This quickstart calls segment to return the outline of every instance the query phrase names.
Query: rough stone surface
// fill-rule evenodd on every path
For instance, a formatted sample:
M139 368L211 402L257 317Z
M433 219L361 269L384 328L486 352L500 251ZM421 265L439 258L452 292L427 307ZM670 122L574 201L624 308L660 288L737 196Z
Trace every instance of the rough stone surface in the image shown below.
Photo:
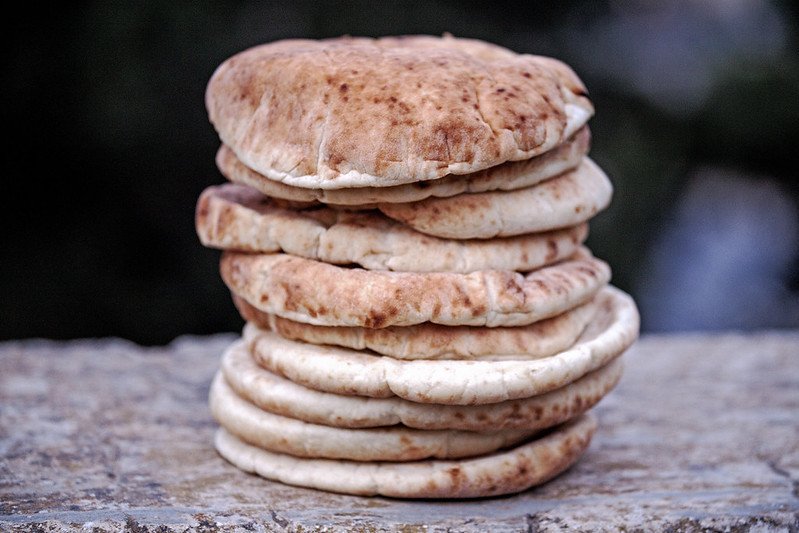
M425 502L343 496L280 485L238 471L215 454L211 444L214 426L206 406L207 391L221 351L233 337L183 338L164 348L146 349L118 340L60 342L30 341L0 343L0 530L5 531L239 531L594 531L598 530L733 531L799 531L799 332L644 337L626 357L627 371L620 385L597 409L601 427L587 454L570 471L542 487L511 497L452 502Z

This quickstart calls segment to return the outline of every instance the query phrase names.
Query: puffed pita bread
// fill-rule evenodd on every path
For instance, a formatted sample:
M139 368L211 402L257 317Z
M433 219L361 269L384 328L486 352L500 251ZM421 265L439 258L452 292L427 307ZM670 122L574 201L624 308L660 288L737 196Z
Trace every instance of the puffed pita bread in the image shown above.
M328 208L298 209L284 209L249 187L228 184L208 188L200 195L196 212L196 228L203 245L216 248L257 252L282 252L334 264L358 264L369 270L387 270L413 272L447 271L464 273L487 269L529 271L571 256L587 236L587 224L555 231L500 239L466 241L436 238L417 232L376 212L347 212Z
M411 461L431 458L448 459L471 457L492 452L530 438L537 430L527 428L477 432L454 430L422 430L398 426L382 428L351 429L315 424L275 414L261 409L237 395L228 385L222 375L218 373L212 384L209 396L209 402L213 416L222 427L242 440L260 448L299 457L343 459L361 461Z
M587 122L594 110L581 81L567 65L550 58L516 54L496 46L446 37L364 38L342 38L319 41L285 40L250 48L226 60L214 72L206 90L208 115L222 140L243 164L268 178L296 187L329 189L386 186L436 179L451 174L468 174L509 161L529 159L561 144Z
M573 382L548 393L532 397L486 405L470 406L458 406L415 403L395 397L382 399L332 394L307 388L272 373L256 364L242 341L237 341L222 355L221 370L227 383L238 395L264 410L315 424L349 428L366 428L402 424L406 427L429 430L452 429L471 431L494 431L508 429L540 430L562 423L590 409L616 385L622 374L622 359L618 358Z
M449 175L435 180L385 187L367 187L336 189L312 189L290 186L268 178L252 170L238 160L232 150L223 144L217 152L216 163L221 173L230 181L249 186L271 197L310 204L317 202L358 208L384 203L402 203L419 201L432 197L449 197L464 193L475 193L496 190L513 190L531 186L576 167L587 153L590 147L590 130L585 126L567 141L540 155L526 160L508 162L466 175Z
M512 271L487 270L464 274L443 272L421 273L371 271L355 268L345 268L285 254L252 254L227 251L222 254L220 269L223 280L231 291L262 311L305 323L330 326L353 326L374 328L411 325L428 322L445 325L508 326L524 325L555 316L588 300L610 280L610 270L606 263L592 257L586 249L581 249L573 258L523 275Z
M548 481L574 464L587 448L596 429L596 420L592 415L586 414L561 426L541 437L507 450L481 457L457 460L396 463L382 462L374 463L334 460L297 458L289 455L272 453L244 443L223 429L217 431L214 444L221 456L243 471L257 474L265 478L288 484L347 494L370 496L377 495L401 498L473 498L515 493Z
M499 360L420 360L406 361L355 350L295 342L248 324L244 327L244 337L256 362L270 371L309 388L337 394L387 398L395 396L414 402L448 405L481 405L534 396L555 390L608 363L623 353L638 336L639 318L635 304L629 296L617 289L608 286L598 297L599 311L575 345L559 354L539 359L524 359L522 355L511 359L499 353Z
M274 315L261 312L234 294L234 302L245 321L250 322L262 329L269 329L285 338L315 344L335 345L358 350L368 350L399 359L479 359L487 355L496 360L496 354L523 355L527 358L536 358L549 356L564 350L573 345L595 314L597 305L591 300L559 315L525 326L492 328L463 326L444 326L428 322L412 326L394 326L377 329L354 327L317 326L288 320Z
M498 237L506 237L572 226L584 222L606 207L610 202L613 190L611 183L603 171L591 159L585 158L577 168L531 187L510 191L495 191L471 194L464 194L448 198L431 198L418 202L403 204L381 204L377 207L386 215L420 232L438 237L454 239L484 239Z

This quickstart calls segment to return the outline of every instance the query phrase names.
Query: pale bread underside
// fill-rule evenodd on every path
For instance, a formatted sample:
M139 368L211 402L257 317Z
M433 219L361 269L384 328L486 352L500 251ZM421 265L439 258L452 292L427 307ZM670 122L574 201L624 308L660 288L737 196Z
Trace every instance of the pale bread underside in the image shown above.
M309 388L330 393L385 398L395 396L415 402L449 405L482 405L535 396L555 390L612 361L631 345L638 336L639 317L634 303L630 297L618 289L607 287L597 297L598 313L574 346L556 355L539 359L525 359L519 355L515 359L489 360L469 360L405 361L354 350L296 342L248 324L244 327L244 336L257 363L270 371Z
M399 359L480 359L486 357L496 360L497 354L515 355L522 354L527 358L546 357L567 349L573 344L595 314L596 304L591 300L559 315L525 326L492 328L463 326L445 326L427 322L412 326L394 326L377 329L352 327L317 326L289 320L258 310L234 294L234 302L245 321L253 323L260 328L271 330L285 338L314 344L335 345L357 350L368 350Z
M502 48L451 38L411 37L400 39L341 38L323 41L287 40L254 47L229 58L216 69L206 90L206 107L223 143L229 145L243 164L270 179L298 187L332 189L372 186L382 187L440 178L449 174L468 174L509 161L528 159L560 145L586 123L594 111L581 81L568 66L551 58L515 54Z
M223 144L217 153L216 162L221 173L230 181L252 187L268 196L298 202L312 203L317 202L358 208L379 203L403 203L419 201L432 197L449 197L464 193L476 193L497 190L513 190L531 186L576 167L587 153L590 145L590 131L586 125L570 139L549 151L529 159L504 163L470 174L445 176L435 180L385 187L367 187L336 189L312 189L289 186L261 175L241 163L230 148Z
M588 220L607 206L610 202L613 190L611 183L603 171L586 157L577 168L533 186L513 191L497 191L459 195L448 198L433 198L408 204L381 204L377 207L386 215L422 233L449 239L483 239L514 236L529 233L545 231L576 225Z
M482 457L457 460L392 463L385 462L371 463L324 459L306 459L271 452L246 444L223 429L218 430L214 445L223 457L242 470L287 484L355 495L379 495L402 498L474 498L516 493L549 480L565 470L575 462L587 448L596 429L596 420L589 413L557 428L544 436L513 448Z
M210 247L233 250L268 253L281 252L334 264L358 264L369 270L387 270L413 272L469 272L490 269L526 272L571 256L585 239L588 231L585 224L559 230L502 239L462 241L432 237L413 230L377 212L348 212L325 208L297 210L278 207L269 198L248 187L228 184L208 188L200 195L196 212L196 229L202 243Z
M411 461L431 458L448 459L470 457L481 455L515 444L535 434L535 429L525 428L477 432L454 430L422 430L399 426L384 428L351 429L315 424L265 411L237 395L228 385L220 372L213 382L209 396L209 402L213 416L222 427L244 441L263 449L301 457L343 459L359 461Z
M222 254L220 269L222 277L231 291L262 311L305 323L329 326L387 327L392 325L403 326L431 322L445 325L494 326L511 326L524 325L555 316L588 300L610 280L610 270L606 263L592 257L586 249L581 249L573 258L523 275L512 271L486 270L466 274L437 272L421 273L370 271L354 268L345 268L285 254L251 254L229 251Z
M374 398L340 395L309 389L272 373L256 364L242 341L236 341L222 357L221 369L229 386L241 396L266 411L316 424L349 428L365 428L402 424L408 427L427 430L453 429L471 431L494 431L508 429L540 430L559 424L576 416L591 408L617 384L622 372L622 362L619 358L571 383L548 393L532 397L486 405L462 406L423 404L398 398Z

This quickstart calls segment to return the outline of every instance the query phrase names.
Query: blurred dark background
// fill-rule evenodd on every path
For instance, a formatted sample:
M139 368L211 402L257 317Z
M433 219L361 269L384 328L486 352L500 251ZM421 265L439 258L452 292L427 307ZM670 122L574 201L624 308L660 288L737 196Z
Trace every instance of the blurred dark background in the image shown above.
M202 248L193 231L193 209L201 189L224 180L213 165L218 139L206 116L203 99L206 82L219 62L248 46L281 38L450 32L457 36L480 38L523 52L551 55L569 63L586 82L598 113L590 122L594 138L592 155L611 177L617 189L611 208L594 220L589 246L612 265L615 284L632 293L641 305L644 331L778 327L799 327L799 231L797 167L799 160L799 15L794 3L751 0L651 1L463 2L440 0L389 3L369 1L321 2L295 0L266 2L110 2L22 5L20 15L8 18L0 82L2 123L7 125L1 218L0 339L35 337L66 338L115 335L146 344L166 343L180 334L239 330L241 324L217 271L218 252Z

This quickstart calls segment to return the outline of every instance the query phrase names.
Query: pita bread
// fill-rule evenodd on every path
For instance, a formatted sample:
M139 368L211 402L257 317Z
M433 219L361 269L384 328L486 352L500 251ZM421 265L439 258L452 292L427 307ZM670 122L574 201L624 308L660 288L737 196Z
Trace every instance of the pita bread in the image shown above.
M403 425L412 428L429 430L452 429L472 431L494 431L508 429L540 430L559 424L576 416L591 408L616 385L622 374L622 362L619 358L571 383L548 393L532 397L486 405L462 406L423 404L392 397L383 399L340 395L317 391L299 385L263 369L254 362L243 342L237 341L223 355L221 369L227 383L239 396L266 411L316 424L338 427L357 428Z
M523 275L515 272L491 270L474 272L470 274L385 272L340 267L284 254L248 254L228 251L222 254L220 271L223 279L231 291L262 311L300 322L328 326L353 326L375 328L412 325L427 322L445 325L496 326L525 325L557 315L588 300L610 280L610 270L606 263L592 257L583 248L573 258Z
M396 396L415 402L448 405L481 405L534 396L555 390L607 364L626 350L637 339L639 322L637 310L631 298L617 289L609 287L597 297L599 310L595 319L588 327L574 346L558 354L540 359L509 358L500 354L497 360L421 360L405 361L354 350L302 343L288 340L250 324L244 327L244 338L249 344L252 357L263 368L309 388L336 394L385 398Z
M207 188L198 200L196 222L197 232L204 245L217 248L257 252L282 252L334 264L358 264L369 270L390 270L412 272L446 271L463 273L487 269L529 271L571 256L587 236L587 224L556 231L502 239L461 241L441 239L421 234L376 212L354 213L325 208L303 210L285 209L274 205L269 198L248 187L229 184Z
M379 204L379 209L386 215L420 232L438 237L454 239L485 239L497 237L507 237L577 225L588 220L608 205L614 188L602 170L586 157L579 167L537 185L520 190L457 195L450 198L432 198L418 202L405 204Z
M366 463L350 461L298 458L288 455L269 452L247 444L220 428L216 434L215 445L221 456L243 471L257 474L265 478L293 485L341 493L368 496L378 495L401 498L473 498L515 493L548 481L571 466L587 448L596 429L596 420L590 415L584 415L538 438L508 450L477 458L441 461L424 461L400 463Z
M482 455L515 444L532 436L536 431L528 428L480 432L449 430L421 430L398 426L386 428L351 429L314 424L264 411L237 395L227 384L221 374L217 374L210 391L209 402L213 416L222 427L244 441L263 449L300 457L345 459L361 461L410 461L431 458L449 459Z
M230 181L252 187L268 196L312 205L317 202L358 208L379 203L399 203L414 202L432 197L449 197L464 193L476 193L497 190L513 190L531 186L576 167L591 147L589 127L585 126L564 143L538 156L525 160L508 162L466 175L450 175L434 180L387 187L368 187L337 189L312 189L289 186L261 175L241 163L230 148L223 144L217 153L216 162L221 173Z
M594 110L581 81L567 65L550 58L516 54L497 46L447 37L368 38L343 38L320 41L287 40L254 47L229 58L216 69L207 87L206 101L209 117L222 140L243 164L268 178L296 187L330 189L387 186L437 179L450 174L469 174L510 161L528 159L548 151L564 142L588 121Z
M378 329L351 327L316 326L292 321L259 311L242 299L234 295L234 302L245 321L250 322L262 329L270 329L284 338L315 344L335 345L358 350L368 350L399 359L479 359L486 355L496 359L496 354L523 355L527 358L537 358L550 356L571 347L594 316L596 309L595 301L591 300L555 317L536 322L527 326L489 328L464 326L443 326L427 322L413 326L394 326Z

